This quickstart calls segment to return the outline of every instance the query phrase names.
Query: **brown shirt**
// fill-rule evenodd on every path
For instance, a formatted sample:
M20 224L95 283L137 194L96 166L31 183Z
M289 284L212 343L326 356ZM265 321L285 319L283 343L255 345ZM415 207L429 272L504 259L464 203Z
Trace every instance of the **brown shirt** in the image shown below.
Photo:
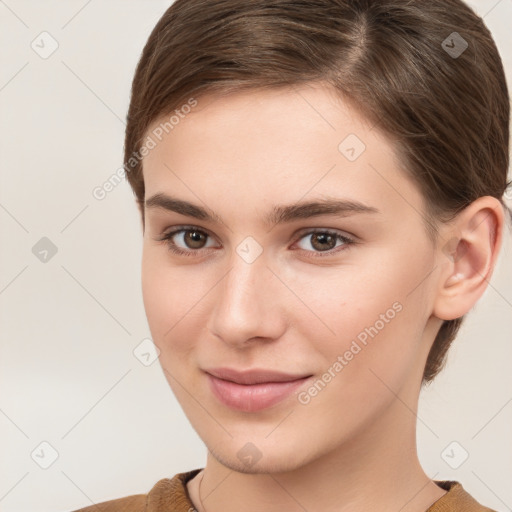
M172 479L165 478L158 481L153 487L148 494L139 494L111 500L82 508L72 512L196 512L187 490L186 483L202 470L196 469L191 471L176 474ZM479 504L472 496L465 491L460 483L455 481L433 481L448 492L433 504L426 512L496 512Z

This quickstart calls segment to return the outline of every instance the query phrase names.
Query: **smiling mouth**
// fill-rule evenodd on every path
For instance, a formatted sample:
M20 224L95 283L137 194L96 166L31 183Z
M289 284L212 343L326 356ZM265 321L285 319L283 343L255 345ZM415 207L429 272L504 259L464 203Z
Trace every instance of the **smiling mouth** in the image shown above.
M291 374L275 370L255 368L243 370L239 370L232 368L223 367L204 370L207 373L219 379L230 381L239 384L251 384L289 382L304 378L310 376L310 374Z
M254 383L246 383L234 382L214 375L208 372L206 372L210 388L214 396L223 404L233 409L246 412L254 412L262 410L272 406L282 401L289 396L296 390L304 385L313 375L301 376L291 376L283 374L270 373L262 374L265 372L239 374L235 377L239 380L250 381ZM267 379L274 378L280 378L280 381L260 381L265 378Z

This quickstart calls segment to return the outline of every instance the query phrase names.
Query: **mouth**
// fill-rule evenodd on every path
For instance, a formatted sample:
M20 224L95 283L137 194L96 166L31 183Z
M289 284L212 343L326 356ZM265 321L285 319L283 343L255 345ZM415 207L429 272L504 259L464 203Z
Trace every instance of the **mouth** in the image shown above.
M281 402L310 379L313 375L294 375L268 370L255 369L244 371L239 371L227 368L218 368L205 371L213 395L223 404L233 409L246 412L256 412Z

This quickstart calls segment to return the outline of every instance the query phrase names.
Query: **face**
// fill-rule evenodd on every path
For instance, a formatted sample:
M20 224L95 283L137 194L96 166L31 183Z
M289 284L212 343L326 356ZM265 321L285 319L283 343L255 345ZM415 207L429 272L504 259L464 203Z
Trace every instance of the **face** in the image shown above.
M355 436L384 423L399 400L412 400L420 385L426 355L432 341L430 326L434 291L431 278L437 254L425 231L423 197L399 166L389 141L325 86L309 84L298 89L240 92L223 97L205 96L160 141L143 160L146 204L142 272L143 299L149 324L165 376L189 420L212 454L226 466L246 473L291 470L344 447ZM259 375L260 384L237 384L212 377L205 372L221 368L267 370L285 373L289 382L269 384L276 377Z

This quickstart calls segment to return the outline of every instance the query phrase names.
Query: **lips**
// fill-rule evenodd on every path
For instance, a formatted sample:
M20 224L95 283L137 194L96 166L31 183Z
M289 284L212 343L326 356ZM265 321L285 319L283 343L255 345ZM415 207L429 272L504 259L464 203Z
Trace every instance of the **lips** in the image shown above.
M223 368L214 368L205 371L217 378L241 384L247 385L274 382L290 382L310 376L306 374L289 374L277 371L262 369L252 369L241 371L225 367Z
M294 391L305 384L313 375L304 375L290 374L269 370L255 369L242 371L226 368L207 369L206 373L212 393L221 403L233 409L246 412L254 412L273 406L286 398Z

